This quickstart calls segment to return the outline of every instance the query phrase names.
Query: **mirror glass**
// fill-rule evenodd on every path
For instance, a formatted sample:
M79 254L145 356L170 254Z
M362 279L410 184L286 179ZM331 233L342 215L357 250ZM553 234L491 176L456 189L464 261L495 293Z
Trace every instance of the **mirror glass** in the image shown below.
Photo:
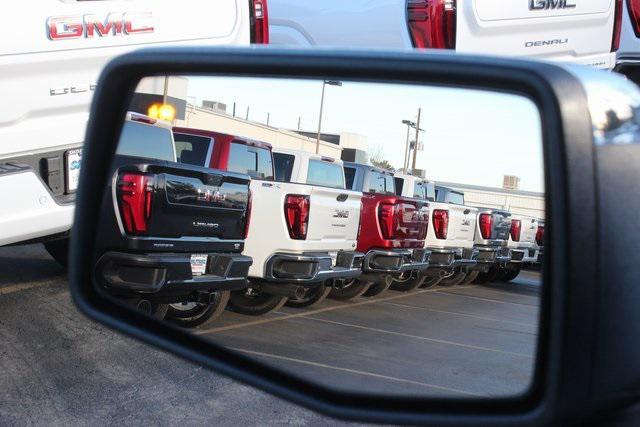
M469 88L392 84L324 79L316 80L218 76L145 77L138 86L125 119L102 205L102 217L96 230L95 285L108 296L191 333L328 387L364 393L461 398L512 396L526 392L534 377L544 257L544 169L540 111L534 102L522 95Z

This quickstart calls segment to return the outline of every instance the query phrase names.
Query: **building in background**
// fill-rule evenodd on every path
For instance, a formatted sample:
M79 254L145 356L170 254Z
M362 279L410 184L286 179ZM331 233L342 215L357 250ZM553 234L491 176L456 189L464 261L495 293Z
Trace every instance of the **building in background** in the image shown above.
M545 200L544 193L528 191L489 187L447 182L437 182L436 184L455 189L464 192L465 196L465 204L476 207L498 208L507 210L513 213L527 215L541 219L545 219Z
M326 141L338 145L342 148L341 157L342 160L360 163L368 163L369 159L367 148L367 136L360 134L347 132L343 132L338 134L322 133L320 134L321 141ZM313 139L317 139L317 132L305 131L298 130L294 132Z

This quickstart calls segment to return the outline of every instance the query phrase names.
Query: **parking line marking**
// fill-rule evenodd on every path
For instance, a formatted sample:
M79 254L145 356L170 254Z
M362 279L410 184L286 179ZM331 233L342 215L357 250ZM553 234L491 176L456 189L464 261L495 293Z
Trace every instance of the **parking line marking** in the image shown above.
M358 325L356 324L347 323L307 316L303 319L307 319L332 324L360 329L374 332L400 336L408 338L433 342L449 345L462 347L471 349L504 354L528 358L533 358L533 355L502 350L469 344L459 343L451 341L414 335L405 333Z
M481 297L460 293L455 292L438 290L436 293L441 294L451 295L465 297L480 300L502 304L509 304L513 305L526 307L539 308L539 305L512 302L510 301L503 301L495 299ZM460 287L456 289L461 289Z
M0 287L0 295L6 295L24 290L47 286L48 285L56 284L59 280L63 280L65 276L60 276L41 282L30 283L24 284L17 284L4 287Z
M390 305L399 307L422 310L435 312L439 313L455 315L459 316L491 321L503 323L508 323L516 325L530 327L534 327L534 325L530 323L520 322L501 319L495 318L487 317L465 313L442 310L430 307L431 306L415 306L406 304L402 304L391 302L382 302L382 304Z
M214 328L203 330L199 330L192 333L200 335L224 331L279 321L281 321L326 312L352 307L366 305L384 301L393 300L430 292L438 292L437 288L428 289L411 292L403 293L382 298L370 299L353 303L341 303L337 305L314 310L310 310L305 312L287 315L275 318L263 319ZM468 288L472 286L461 286L460 289Z
M370 372L341 367L294 358L267 353L249 350L237 348L229 348L232 350L247 354L297 363L334 370L366 376L415 385L451 392L468 395L477 396L481 396L480 394L443 386L412 380L405 379L378 374Z

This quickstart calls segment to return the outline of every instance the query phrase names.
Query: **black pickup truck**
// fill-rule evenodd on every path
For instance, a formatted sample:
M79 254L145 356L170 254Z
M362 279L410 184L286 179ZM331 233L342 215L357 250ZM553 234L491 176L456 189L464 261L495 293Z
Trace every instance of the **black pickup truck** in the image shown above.
M252 262L251 258L241 254L250 218L250 179L248 175L220 171L175 162L175 148L170 126L141 115L128 113L112 168L113 176L103 200L101 226L98 231L95 276L97 284L111 295L128 302L140 309L161 319L171 309L171 319L182 326L193 327L209 322L219 316L225 308L231 290L246 289L248 270Z

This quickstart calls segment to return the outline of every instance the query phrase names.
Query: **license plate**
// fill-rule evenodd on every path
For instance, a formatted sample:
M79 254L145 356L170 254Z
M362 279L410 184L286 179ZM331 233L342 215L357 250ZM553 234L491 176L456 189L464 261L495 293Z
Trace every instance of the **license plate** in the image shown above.
M191 254L190 260L192 275L195 276L204 275L206 271L207 263L208 259L208 255L204 254Z
M68 193L76 191L78 186L80 174L80 169L82 158L82 150L80 149L66 151L66 192Z

